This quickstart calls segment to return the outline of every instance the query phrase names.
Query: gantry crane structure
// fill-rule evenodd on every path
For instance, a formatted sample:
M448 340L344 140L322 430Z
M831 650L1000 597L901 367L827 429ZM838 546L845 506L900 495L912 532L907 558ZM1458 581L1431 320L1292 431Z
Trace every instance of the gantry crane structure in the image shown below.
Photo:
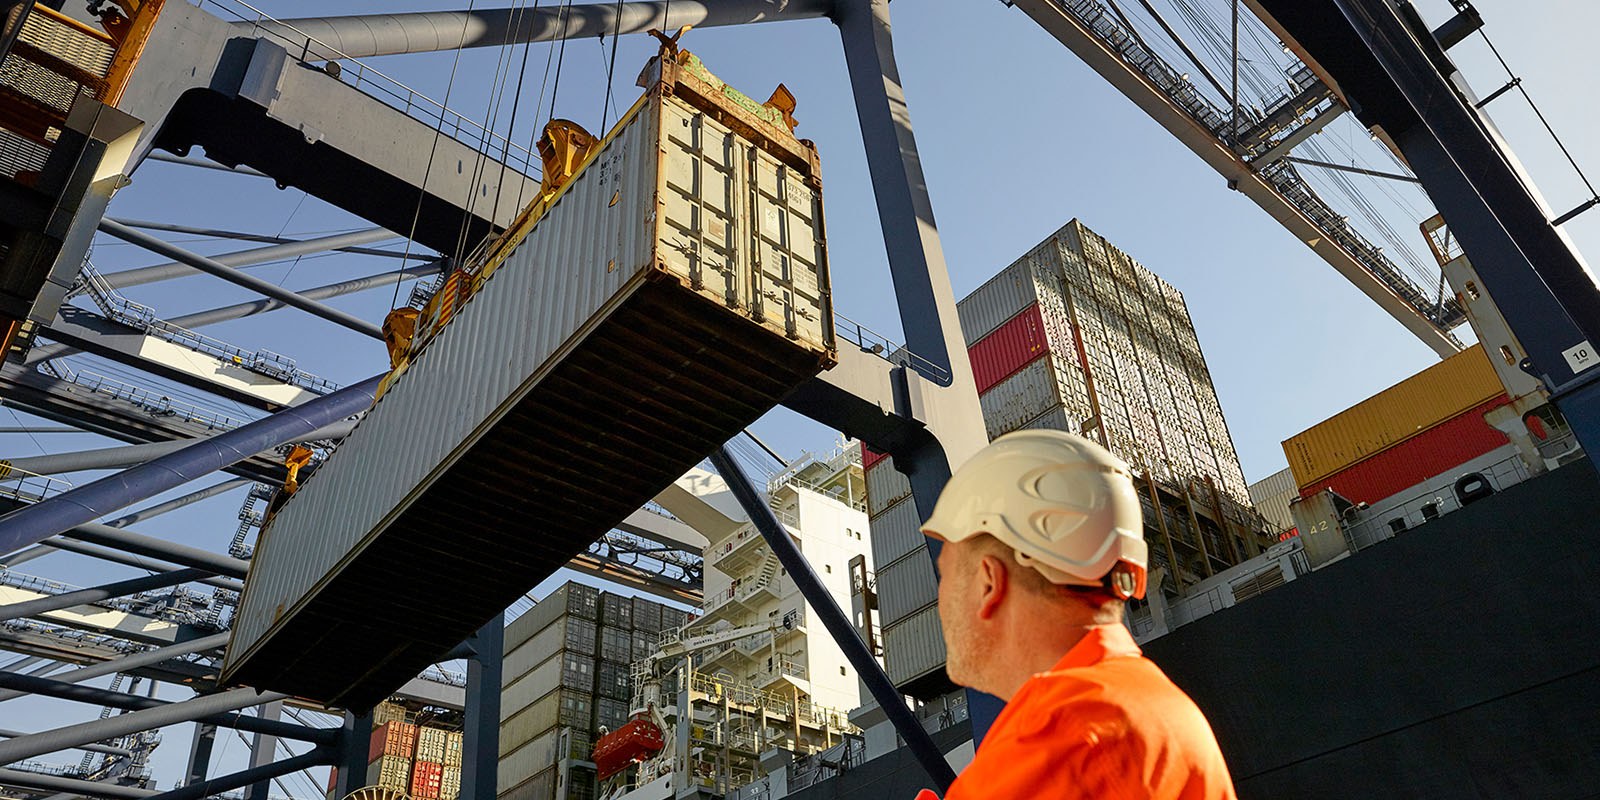
M0 304L5 336L0 398L32 414L133 444L74 455L73 469L127 469L114 479L71 488L52 476L64 463L5 464L12 515L0 519L0 550L10 568L57 549L143 566L160 559L155 575L88 588L7 586L5 647L20 654L0 672L0 688L124 709L130 713L0 741L0 764L72 748L135 752L102 742L184 720L256 733L251 768L208 780L209 737L197 734L184 787L162 793L127 785L127 771L103 781L0 768L0 783L40 794L183 800L244 788L261 800L271 779L317 765L342 764L340 793L357 788L370 718L351 712L337 729L278 720L285 696L204 685L216 668L226 607L247 574L248 538L265 492L252 493L227 556L137 534L125 526L239 486L284 482L280 448L302 441L329 448L371 402L375 379L341 387L303 370L287 355L231 345L196 329L290 307L376 340L378 325L321 302L345 294L421 280L411 300L425 303L434 277L463 248L508 225L538 182L537 157L505 136L405 87L363 61L369 57L699 27L826 19L838 26L886 247L904 347L849 325L839 365L786 398L783 405L895 456L925 517L954 465L983 444L981 418L894 52L887 0L640 1L556 7L274 20L238 1L93 3L93 20L17 0L0 5L4 56L24 79L6 78ZM1585 446L1600 447L1600 388L1581 353L1600 336L1600 293L1458 77L1445 52L1474 21L1470 8L1434 33L1406 5L1382 0L1251 0L1235 10L1268 26L1298 59L1280 101L1250 109L1208 75L1229 105L1219 105L1155 52L1111 0L1014 0L1026 12L1438 353L1454 351L1459 308L1410 279L1304 183L1293 149L1348 109L1406 164L1463 244L1529 353L1528 369L1542 379ZM141 164L155 159L231 171L302 189L376 227L300 240L108 216L113 196ZM446 657L468 658L467 681L396 688L462 710L467 721L462 796L480 800L494 796L501 621L496 619ZM935 779L949 772L874 663L734 463L723 450L712 458ZM644 569L618 554L691 553L695 537L668 517L642 511L576 562L684 598L694 591L693 561L675 556ZM264 298L163 320L118 290L198 270ZM293 292L249 274L253 265L335 250L401 261L400 269ZM233 414L131 381L72 368L71 354L84 353L249 411ZM205 694L176 703L77 684L114 673L201 687ZM98 232L170 259L167 264L109 274L94 269L91 248ZM217 469L237 477L106 523L96 520ZM221 256L203 256L151 232L253 240L262 246ZM27 674L38 658L87 665L56 675ZM311 744L306 752L278 761L278 738ZM140 594L192 585L208 587L167 592L158 610L141 604ZM371 246L398 237L438 256ZM973 700L978 735L998 703Z

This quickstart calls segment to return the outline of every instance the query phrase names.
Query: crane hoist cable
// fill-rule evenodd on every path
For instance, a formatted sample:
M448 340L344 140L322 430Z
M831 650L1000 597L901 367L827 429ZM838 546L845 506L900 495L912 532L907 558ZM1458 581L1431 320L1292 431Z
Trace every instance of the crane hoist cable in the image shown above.
M470 0L463 18L461 33L455 53L445 92L440 107L434 133L434 138L422 180L419 186L412 222L406 236L404 258L408 260L420 218L423 201L426 195L427 182L434 164L451 95L453 90L462 52L476 0ZM397 282L390 308L398 307L399 284Z

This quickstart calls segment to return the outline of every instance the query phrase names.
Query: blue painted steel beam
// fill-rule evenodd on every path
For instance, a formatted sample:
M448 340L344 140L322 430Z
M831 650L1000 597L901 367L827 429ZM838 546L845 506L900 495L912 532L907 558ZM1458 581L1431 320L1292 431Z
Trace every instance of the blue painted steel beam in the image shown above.
M712 463L820 620L924 769L942 792L955 780L955 773L862 640L850 618L840 608L770 509L724 447L720 447L709 456Z
M372 406L381 374L311 401L198 442L186 448L12 512L0 518L0 553L11 553L241 461L257 453L303 439L323 427L366 410Z
M1600 385L1590 372L1576 373L1564 353L1575 346L1600 344L1600 290L1491 135L1485 122L1450 81L1456 70L1425 29L1413 30L1386 0L1252 0L1253 6L1276 22L1339 87L1363 124L1386 135L1399 150L1464 249L1507 322L1530 356L1525 369L1543 379L1586 452L1600 452Z
M497 788L505 618L503 612L484 625L465 645L473 651L468 663L460 800L495 800Z

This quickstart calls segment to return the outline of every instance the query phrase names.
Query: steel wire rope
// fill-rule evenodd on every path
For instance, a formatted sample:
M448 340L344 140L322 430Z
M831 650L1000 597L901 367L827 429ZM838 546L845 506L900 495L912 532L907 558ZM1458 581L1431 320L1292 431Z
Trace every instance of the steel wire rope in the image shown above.
M545 94L548 87L550 75L556 49L555 43L551 42L547 51L546 63L541 81L540 92L534 107L534 113L538 114L542 108ZM537 143L541 133L541 128L537 123L537 118L535 124L529 134L529 143L527 149L530 153L537 152ZM557 26L559 30L565 31L565 15L567 11L567 0L558 0L557 19ZM522 208L522 194L519 186L518 207ZM542 178L543 172L541 163L540 173Z
M605 136L607 131L608 115L612 101L613 83L617 54L620 47L619 37L623 4L623 0L617 0L614 13L615 17L615 22L612 34L611 54L606 77L607 81L605 97L602 106L602 119L600 129L600 136ZM605 40L602 34L600 41L602 57L604 54Z
M1356 213L1366 220L1377 237L1384 240L1398 251L1402 264L1391 258L1390 262L1401 269L1401 275L1416 283L1419 290L1433 283L1436 276L1429 274L1411 250L1360 190L1355 187L1343 172L1331 171L1325 174L1321 173L1307 179L1330 186L1334 192L1345 197L1354 207ZM1319 147L1312 147L1310 152L1326 160L1326 153Z
M413 217L406 238L406 243L403 258L409 260L416 230L420 222L421 209L427 192L427 185L436 157L446 114L449 108L449 101L453 90L461 56L476 0L469 0L463 19L461 31L444 95L439 104L439 111L432 144L422 180L419 186ZM398 307L399 284L397 282L391 303L391 309Z
M1415 270L1417 277L1425 277L1430 284L1434 279L1429 270L1411 248L1408 241L1401 237L1388 223L1385 215L1381 214L1366 195L1356 188L1350 176L1344 173L1337 173L1331 176L1352 201L1369 220L1382 237L1399 250L1402 256ZM1319 143L1307 143L1313 146L1309 149L1322 160L1332 162L1331 158Z
M1488 36L1485 28L1479 28L1478 32L1492 53L1552 139L1587 189L1593 201L1600 201L1600 196L1564 143L1555 131L1524 86L1524 82L1515 75L1504 58Z
M485 121L480 138L481 147L474 161L471 183L473 188L463 209L454 257L459 264L465 254L472 213L481 194L477 189L486 171L486 159L493 150L493 135L497 125L500 108L509 79L510 62L513 52L513 40L520 31L523 23L524 9L522 0L517 0L512 9L511 24L507 27L497 59L495 74L491 82L485 112ZM502 187L497 183L495 199L488 222L487 236L494 236L498 211L498 201ZM502 159L502 167L509 158L507 152ZM502 182L505 174L503 169L501 175Z
M522 98L522 90L526 75L532 42L524 42L516 87L513 93L513 101L506 134L503 142L501 164L501 174L497 182L503 184L509 160L509 149L516 130L516 124ZM516 209L520 213L522 207L521 203L523 190L528 181L524 180L518 183L518 197ZM502 193L497 192L491 213L492 217L498 217L498 207ZM539 0L534 0L528 14L536 18ZM537 169L542 180L542 165L530 162L526 165L531 169ZM531 159L535 152L531 142L527 151Z
M1374 232L1397 251L1411 279L1418 281L1418 290L1435 282L1438 276L1430 274L1407 241L1396 232L1379 210L1347 176L1340 174L1308 178L1329 187L1352 203L1357 214L1367 220ZM1185 21L1205 42L1206 48L1215 51L1225 35L1218 22L1186 0L1173 0ZM1242 59L1240 73L1245 85L1257 93L1263 104L1276 98L1270 88L1277 78L1262 74L1260 66ZM1252 22L1265 27L1253 15L1241 16L1241 28L1259 49L1276 67L1277 63ZM1416 214L1415 209L1400 199L1391 188L1379 183L1379 191L1397 202L1396 206ZM1318 142L1307 142L1307 148L1323 160L1333 162ZM1346 151L1353 161L1359 161L1354 151Z
M7 405L6 408L10 414L17 423L19 427L23 428L26 434L41 454L50 455L49 451L45 449L33 434L31 430L27 430L27 426L22 420L15 409Z

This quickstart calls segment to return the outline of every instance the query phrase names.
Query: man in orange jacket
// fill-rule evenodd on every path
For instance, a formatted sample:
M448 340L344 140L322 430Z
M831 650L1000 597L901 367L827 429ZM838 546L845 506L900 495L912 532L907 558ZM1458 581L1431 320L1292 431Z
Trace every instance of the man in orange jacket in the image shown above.
M974 456L952 476L922 532L944 542L940 558L939 610L948 652L948 672L953 681L1008 701L970 763L947 793L946 800L989 798L1149 798L1161 800L1234 800L1234 787L1210 726L1192 701L1142 654L1123 623L1125 601L1144 596L1147 562L1139 502L1128 465L1089 440L1056 431L1032 430L1005 435Z

